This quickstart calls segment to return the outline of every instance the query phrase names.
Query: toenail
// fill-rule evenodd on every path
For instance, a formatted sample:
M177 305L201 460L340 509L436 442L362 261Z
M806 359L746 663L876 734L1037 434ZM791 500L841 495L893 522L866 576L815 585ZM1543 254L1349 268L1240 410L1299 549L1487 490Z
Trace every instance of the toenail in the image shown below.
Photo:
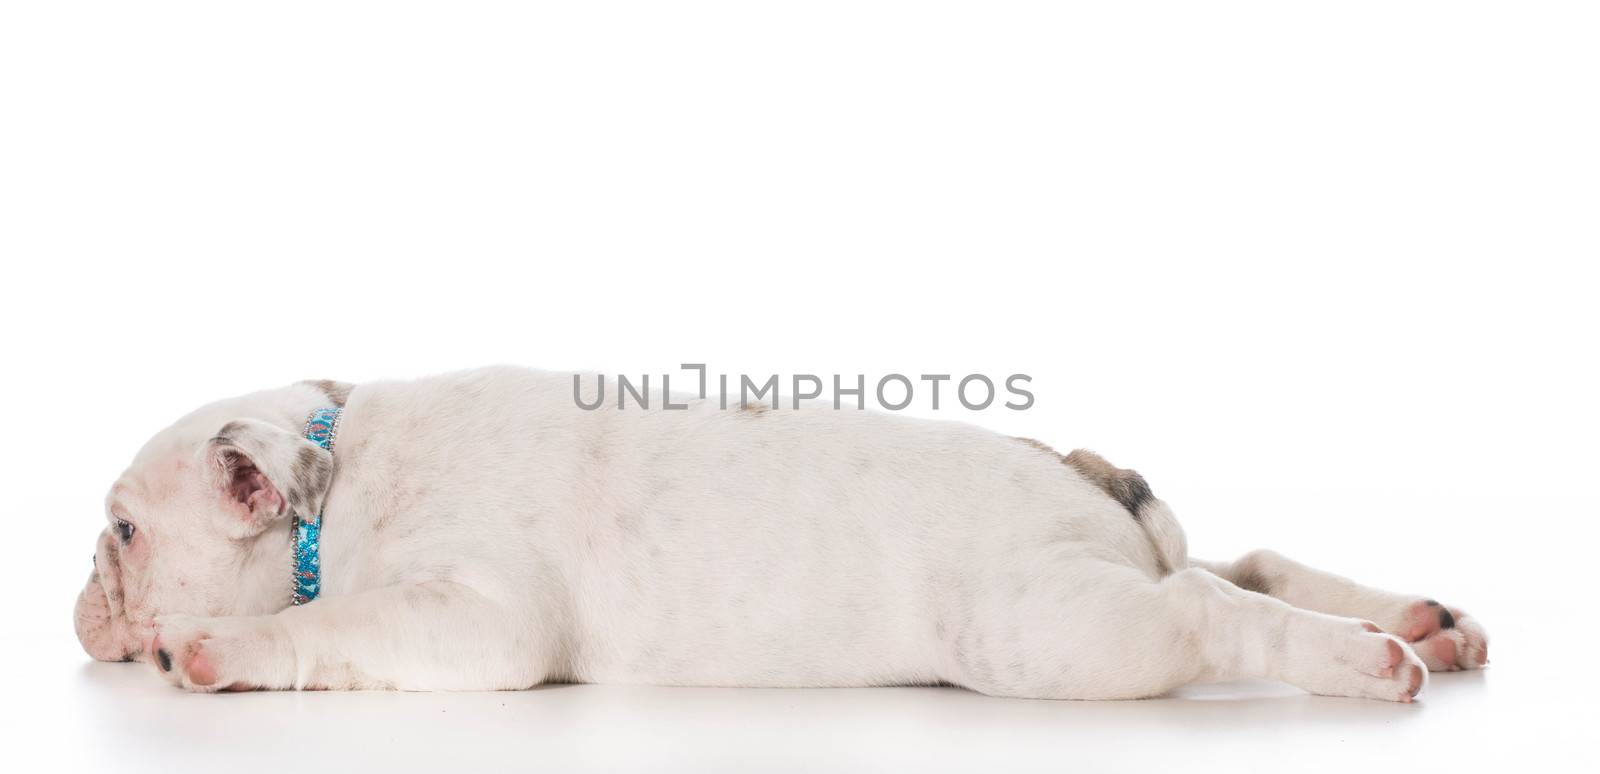
M1439 611L1439 621L1442 629L1450 629L1455 627L1455 619L1449 610L1441 607Z
M165 672L170 671L172 667L170 654L166 649L158 649L157 654L158 662L161 670Z

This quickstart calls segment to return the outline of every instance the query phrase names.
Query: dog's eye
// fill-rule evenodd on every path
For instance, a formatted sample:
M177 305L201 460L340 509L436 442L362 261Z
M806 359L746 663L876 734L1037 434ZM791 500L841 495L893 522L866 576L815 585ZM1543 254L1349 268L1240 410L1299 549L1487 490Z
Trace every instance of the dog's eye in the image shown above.
M125 520L118 519L115 524L115 529L122 543L127 545L132 539L135 532L135 526Z

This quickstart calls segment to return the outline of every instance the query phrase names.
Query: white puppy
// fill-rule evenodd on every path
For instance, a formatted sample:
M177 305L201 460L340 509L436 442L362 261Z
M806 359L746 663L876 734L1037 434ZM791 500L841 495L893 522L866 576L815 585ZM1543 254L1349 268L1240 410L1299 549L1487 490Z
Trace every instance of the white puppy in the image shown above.
M1177 521L1138 475L1081 450L1063 458L1044 445L964 425L826 408L718 408L716 400L689 400L685 410L576 407L573 376L497 367L413 381L362 384L307 382L211 404L155 436L111 489L93 573L77 604L78 637L95 659L145 660L186 689L517 689L552 681L738 686L849 686L949 683L1000 696L1096 699L1148 697L1194 681L1265 676L1321 694L1408 701L1422 689L1427 670L1477 669L1487 661L1485 632L1461 611L1417 596L1381 592L1262 551L1228 564L1190 559ZM307 554L320 518L320 567Z

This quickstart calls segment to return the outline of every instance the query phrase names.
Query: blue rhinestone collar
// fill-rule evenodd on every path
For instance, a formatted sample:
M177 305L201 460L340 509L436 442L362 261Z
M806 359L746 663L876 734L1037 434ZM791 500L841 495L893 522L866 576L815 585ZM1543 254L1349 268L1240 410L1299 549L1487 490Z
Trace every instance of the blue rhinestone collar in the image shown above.
M319 547L323 514L319 513L309 520L305 520L296 515L292 527L294 571L291 604L296 606L308 603L316 598L320 591L320 564ZM313 411L308 418L304 433L305 438L328 452L333 452L342 411L340 408L321 408Z

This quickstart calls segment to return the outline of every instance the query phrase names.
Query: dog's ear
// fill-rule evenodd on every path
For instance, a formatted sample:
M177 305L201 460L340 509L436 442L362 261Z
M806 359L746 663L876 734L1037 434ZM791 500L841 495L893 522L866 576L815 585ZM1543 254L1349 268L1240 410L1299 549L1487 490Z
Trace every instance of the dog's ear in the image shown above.
M245 527L245 534L257 534L273 521L291 514L310 519L319 514L332 478L333 465L331 453L295 434L264 422L246 419L229 422L208 442L205 450L214 483L223 499Z
M298 383L319 390L334 407L343 408L351 392L356 386L350 383L324 379L320 380L305 380Z

